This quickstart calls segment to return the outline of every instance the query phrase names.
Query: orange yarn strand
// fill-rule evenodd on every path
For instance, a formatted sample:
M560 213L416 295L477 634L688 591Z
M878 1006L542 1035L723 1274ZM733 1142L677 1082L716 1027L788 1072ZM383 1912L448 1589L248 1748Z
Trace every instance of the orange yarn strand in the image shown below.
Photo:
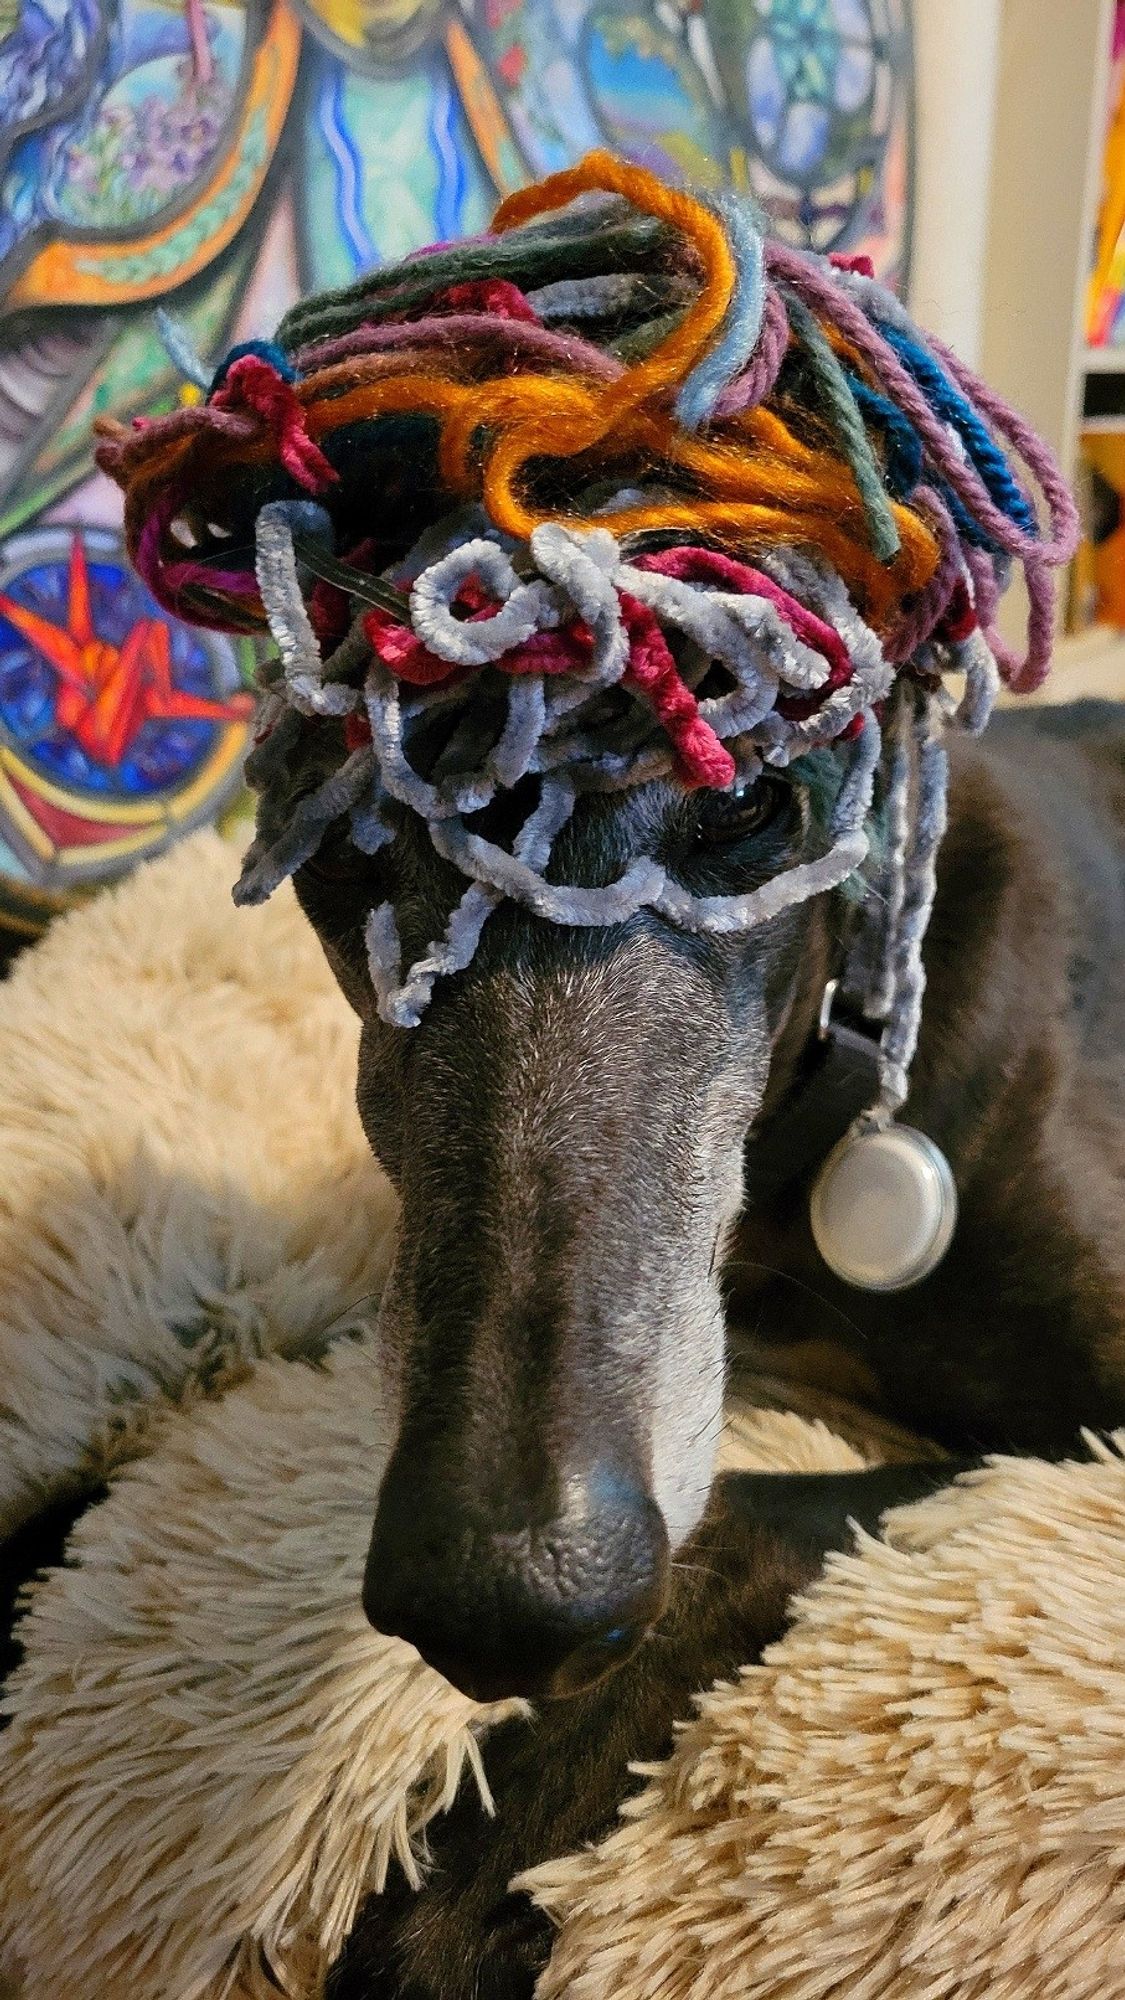
M728 327L740 275L722 217L691 194L666 186L646 170L601 152L503 201L493 224L502 237L598 191L616 197L667 232L653 270L696 273L696 288L684 312L643 358L615 373L602 369L584 332L554 334L550 318L539 319L533 346L505 336L505 316L536 319L514 278L450 277L452 253L442 251L431 303L425 296L426 258L403 267L403 284L420 304L396 315L394 286L340 294L333 309L339 319L354 295L356 320L337 335L320 334L311 360L276 349L278 386L262 409L236 399L220 406L246 412L245 428L102 430L108 467L127 490L126 536L134 549L154 513L164 518L147 535L180 577L190 548L168 517L168 493L179 495L179 517L190 527L197 492L201 520L224 522L227 500L278 460L295 434L331 457L334 437L385 418L428 417L435 424L438 484L453 500L479 498L500 531L524 540L547 518L585 529L599 522L621 535L696 531L739 554L793 543L833 563L856 602L886 630L920 598L949 557L924 498L912 502L885 489L876 501L892 533L872 547L868 468L877 481L886 443L875 418L866 462L803 396L800 377L778 376L787 330L773 294L772 369L750 406L689 430L676 417L677 396ZM591 517L577 496L597 481L622 476L632 463L654 498ZM848 370L879 388L879 371L851 326L817 303L818 325ZM433 314L471 312L481 321L471 339L434 338ZM564 233L528 239L528 270L550 267L543 243L559 242L560 270L571 270ZM251 574L237 604L241 622L262 617ZM369 313L402 336L363 342ZM523 253L502 263L504 272L520 271ZM211 562L222 538L207 534ZM236 504L231 529L244 540Z
M719 218L690 196L669 187L648 172L599 149L577 166L509 197L497 210L492 225L500 233L546 212L563 207L582 194L601 190L623 196L638 212L650 214L674 228L695 248L704 272L700 293L676 329L642 362L630 369L606 391L603 408L610 420L647 396L675 389L721 325L730 304L737 278L735 261Z

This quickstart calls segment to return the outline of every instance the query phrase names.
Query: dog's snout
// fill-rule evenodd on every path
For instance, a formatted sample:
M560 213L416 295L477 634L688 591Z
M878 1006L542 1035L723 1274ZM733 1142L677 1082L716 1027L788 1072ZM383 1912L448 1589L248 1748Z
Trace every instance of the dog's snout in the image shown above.
M451 1486L399 1452L384 1479L366 1570L362 1603L375 1629L410 1641L424 1659L467 1695L484 1702L513 1696L556 1697L579 1692L632 1653L663 1608L667 1589L668 1541L660 1511L638 1484L599 1469L561 1483L559 1505L531 1525L491 1521Z

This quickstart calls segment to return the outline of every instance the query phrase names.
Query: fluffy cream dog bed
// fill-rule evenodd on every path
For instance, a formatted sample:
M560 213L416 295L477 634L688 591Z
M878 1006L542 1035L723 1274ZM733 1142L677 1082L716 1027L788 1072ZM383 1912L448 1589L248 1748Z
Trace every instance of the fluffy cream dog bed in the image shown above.
M0 1531L8 1531L58 1492L134 1449L157 1402L230 1381L265 1352L305 1352L336 1316L378 1289L385 1274L394 1222L394 1199L369 1154L354 1108L356 1029L291 894L266 911L237 914L230 903L236 850L206 832L61 921L16 967L0 996Z
M479 1742L497 1711L477 1710L361 1618L358 1585L385 1436L371 1336L346 1334L384 1273L394 1205L367 1155L351 1103L355 1032L290 899L240 917L228 909L231 851L202 835L59 927L0 991L0 1119L6 1174L0 1197L0 1358L5 1372L0 1504L10 1526L47 1498L117 1467L111 1498L79 1524L70 1565L36 1587L0 1750L0 1961L28 2000L314 2000L361 1894L395 1864L414 1869L418 1834L460 1781L482 1783ZM1055 1468L1008 1460L890 1521L887 1537L834 1560L764 1664L704 1696L671 1757L601 1848L538 1869L528 1885L561 1924L543 2000L1030 2000L1092 2000L1125 1993L1125 1461L1107 1446L1086 1464ZM728 1428L729 1463L824 1469L902 1450L903 1440L841 1410L834 1431L808 1414L742 1407Z

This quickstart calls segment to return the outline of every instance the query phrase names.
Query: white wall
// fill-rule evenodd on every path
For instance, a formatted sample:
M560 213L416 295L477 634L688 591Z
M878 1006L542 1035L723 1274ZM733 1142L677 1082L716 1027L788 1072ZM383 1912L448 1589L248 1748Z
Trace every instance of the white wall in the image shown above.
M1068 475L1075 467L1083 387L1083 296L1099 187L1113 0L915 0L918 128L915 255L909 301L921 324L946 337L1047 439ZM1009 640L1020 644L1027 609L1019 583L1005 598L1001 622Z
M1113 0L915 0L917 131L916 226L910 303L921 324L943 336L1034 421L1067 466L1072 463L1081 393L1082 295L1100 172L1103 112Z
M996 89L1000 46L1002 0L914 0L917 119L915 231L910 303L921 324L949 341L972 365L980 360Z

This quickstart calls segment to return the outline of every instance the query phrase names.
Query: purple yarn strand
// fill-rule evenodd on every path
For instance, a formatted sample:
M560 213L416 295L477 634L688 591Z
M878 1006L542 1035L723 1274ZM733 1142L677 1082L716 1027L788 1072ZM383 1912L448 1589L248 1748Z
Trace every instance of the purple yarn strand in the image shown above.
M924 507L927 520L939 544L939 563L934 575L905 612L902 623L884 638L884 654L895 666L907 663L931 635L946 609L954 589L963 571L963 558L959 538L947 507L932 487L922 484L912 494L912 504Z
M979 623L1005 684L1009 686L1021 669L1019 657L1004 641L996 626L996 617L1001 594L1000 586L991 560L986 551L970 547L965 550L965 562L972 582L975 607Z
M255 417L235 411L221 409L204 403L186 406L150 421L144 427L148 434L157 433L162 440L172 441L191 434L207 431L236 438L252 436L259 426Z
M1041 557L1048 561L1067 561L1073 556L1080 536L1080 520L1075 500L1053 455L1029 423L939 339L929 335L930 348L961 389L998 433L1007 439L1034 476L1050 510L1056 545L1035 544Z
M182 497L181 493L174 491L163 498L144 524L134 558L137 571L161 606L176 616L196 622L180 601L180 591L190 587L226 592L235 597L247 599L257 596L257 584L254 572L218 569L185 555L184 560L169 562L161 559L160 541L178 512Z
M324 367L361 355L430 344L452 345L467 342L485 344L561 362L604 380L614 379L623 372L623 365L605 351L580 338L519 320L504 320L492 315L474 313L439 315L400 324L367 324L343 336L313 344L299 351L295 359L301 370Z
M717 401L714 413L715 421L736 415L762 402L774 388L789 341L790 329L783 299L775 286L767 287L762 328L756 348L746 369L729 384Z
M1042 684L1049 673L1054 639L1056 590L1053 575L1045 563L1030 563L1025 566L1025 580L1029 602L1027 653L1022 663L1016 662L1009 675L1007 684L1014 693L1021 694L1032 692Z

